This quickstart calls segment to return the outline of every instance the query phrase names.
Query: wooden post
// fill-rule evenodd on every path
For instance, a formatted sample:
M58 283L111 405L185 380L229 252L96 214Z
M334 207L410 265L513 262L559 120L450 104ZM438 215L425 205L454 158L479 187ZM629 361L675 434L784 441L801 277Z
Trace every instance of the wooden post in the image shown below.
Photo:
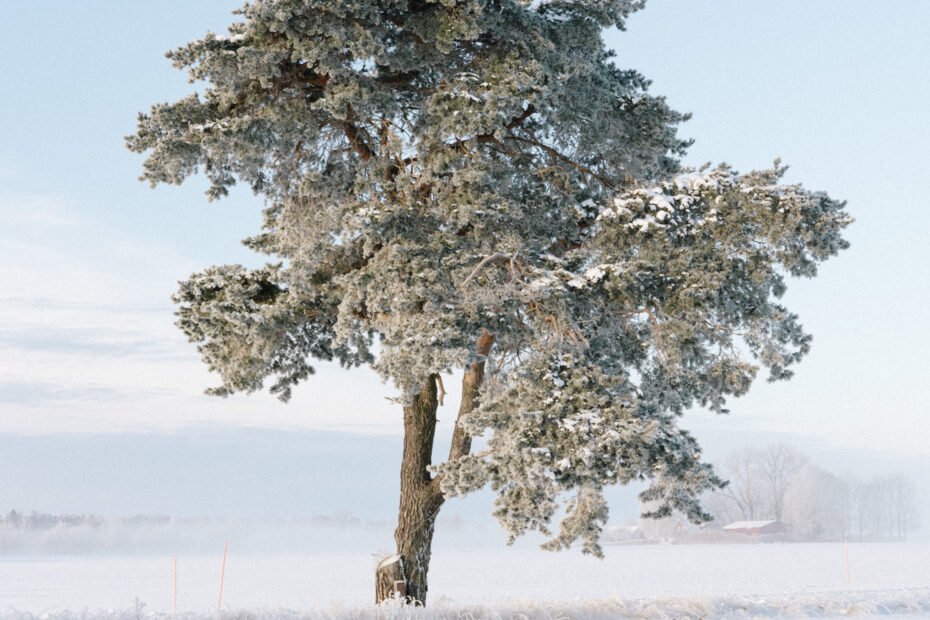
M222 567L221 576L221 580L219 592L218 603L218 610L220 609L221 605L223 586L224 579L225 573L225 567L227 551L227 547L228 543L224 542L224 549Z
M384 558L378 565L376 569L376 604L395 597L406 598L407 590L405 576L404 578L403 556L396 554Z

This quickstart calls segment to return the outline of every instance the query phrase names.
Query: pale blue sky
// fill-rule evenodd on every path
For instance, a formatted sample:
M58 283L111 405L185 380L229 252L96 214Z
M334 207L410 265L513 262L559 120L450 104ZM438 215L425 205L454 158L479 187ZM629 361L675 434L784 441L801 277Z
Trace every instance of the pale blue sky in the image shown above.
M762 166L778 155L791 166L788 179L845 199L857 221L847 232L853 247L823 267L819 278L793 284L786 299L814 335L814 350L790 383L756 386L748 397L734 404L732 417L707 423L809 435L825 447L850 446L927 456L929 394L925 359L930 341L927 306L930 301L930 253L927 249L930 224L926 186L930 132L930 45L924 29L930 21L930 4L918 1L870 3L835 0L762 2L740 0L688 1L658 0L630 20L628 32L613 39L621 63L628 62L654 80L653 91L667 95L672 106L695 114L682 132L697 139L687 160L693 164L724 159L740 169Z
M123 149L123 137L133 131L136 113L156 102L177 99L192 88L162 54L209 30L224 31L239 0L83 1L7 2L0 26L0 381L0 430L6 443L23 434L110 433L220 432L240 426L367 433L399 433L401 412L384 399L394 392L364 370L350 374L326 367L285 406L264 395L218 400L201 395L212 382L193 349L175 329L169 297L179 279L212 263L258 262L238 242L258 230L260 203L245 191L207 205L201 181L153 190L138 181L142 158ZM853 468L859 462L898 464L927 463L930 401L925 361L930 339L928 280L930 221L926 191L930 134L930 2L895 0L879 3L845 1L651 0L645 10L631 18L627 32L607 35L620 66L640 69L675 108L695 114L680 132L695 139L687 164L726 161L741 170L765 166L778 156L791 166L787 179L847 200L857 222L848 230L852 248L824 266L818 279L794 283L786 299L814 335L814 350L790 383L758 384L722 418L698 411L685 419L715 459L735 445L791 439L810 453ZM442 432L450 432L451 409L440 413ZM42 508L56 509L47 493Z

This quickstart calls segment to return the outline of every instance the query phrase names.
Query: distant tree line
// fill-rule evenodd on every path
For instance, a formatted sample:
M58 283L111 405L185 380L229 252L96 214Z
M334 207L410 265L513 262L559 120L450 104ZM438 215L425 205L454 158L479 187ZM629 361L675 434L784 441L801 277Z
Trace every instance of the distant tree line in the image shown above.
M54 515L33 511L28 513L20 512L14 509L4 516L0 516L0 527L21 530L45 530L60 527L75 527L79 526L100 527L105 523L101 518L95 515L72 515L68 514ZM154 517L145 517L149 519Z
M714 516L716 521L723 524L741 520L778 520L790 527L790 538L804 540L904 541L908 534L919 527L920 517L916 489L912 478L900 473L863 479L850 475L838 476L811 463L805 455L788 445L779 443L763 448L746 448L732 453L716 468L729 482L728 486L705 497L705 506Z
M188 518L178 519L163 515L138 515L108 520L97 515L50 514L33 511L26 513L14 509L5 515L0 514L0 529L31 531L81 527L100 528L113 526L124 527L151 527L177 525L184 527L189 526L203 526L228 521L223 519L197 518ZM386 526L386 522L382 520L364 520L347 511L341 511L331 514L315 514L298 517L265 517L254 521L267 525L345 529L360 528L378 528Z

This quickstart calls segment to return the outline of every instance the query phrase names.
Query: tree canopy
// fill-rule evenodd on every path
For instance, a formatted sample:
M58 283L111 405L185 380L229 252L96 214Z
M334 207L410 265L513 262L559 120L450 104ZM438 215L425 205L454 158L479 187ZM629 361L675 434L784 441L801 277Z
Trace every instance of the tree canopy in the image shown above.
M496 517L513 537L535 529L550 535L549 548L562 548L580 539L585 550L599 555L598 534L608 515L602 489L640 479L652 480L643 498L656 502L659 517L677 508L696 521L707 517L697 497L722 483L700 459L698 443L676 424L681 413L697 405L724 412L727 399L745 393L761 368L771 381L788 378L811 344L796 315L780 303L789 276L813 277L819 263L847 246L840 232L851 221L841 202L798 185L781 184L784 167L741 174L727 166L682 170L679 161L689 143L676 135L683 116L647 90L649 82L636 71L619 68L600 37L603 27L619 26L644 2L622 0L256 0L245 6L226 35L211 34L167 54L202 90L142 115L128 148L146 155L143 180L176 184L199 172L210 180L209 199L221 198L239 181L265 200L263 228L244 243L272 260L259 270L229 265L210 267L182 282L176 298L180 326L222 381L215 394L269 389L284 399L313 372L312 360L335 360L346 366L370 365L411 403L429 378L487 362L474 408L464 403L458 426L466 435L487 438L478 451L460 450L431 470L446 495L462 494L489 485L497 492ZM569 504L556 533L548 529L565 498Z

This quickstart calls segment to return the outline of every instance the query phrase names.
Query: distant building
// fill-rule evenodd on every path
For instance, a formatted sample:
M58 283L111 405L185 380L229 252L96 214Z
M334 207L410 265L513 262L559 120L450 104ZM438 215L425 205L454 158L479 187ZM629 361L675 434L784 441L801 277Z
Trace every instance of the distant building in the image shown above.
M737 521L724 526L722 529L727 532L754 535L782 534L787 532L787 528L784 523L776 520L757 520L755 521Z

